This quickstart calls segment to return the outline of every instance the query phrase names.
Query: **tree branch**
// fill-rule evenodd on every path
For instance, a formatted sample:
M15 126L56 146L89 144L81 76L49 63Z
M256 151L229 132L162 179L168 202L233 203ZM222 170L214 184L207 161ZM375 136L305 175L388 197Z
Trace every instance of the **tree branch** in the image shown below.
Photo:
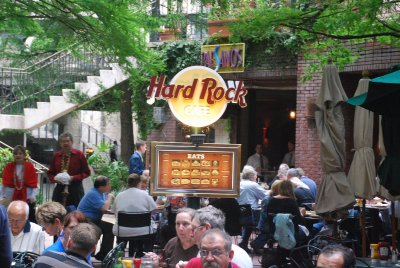
M336 35L317 31L313 31L312 29L299 26L290 24L281 24L284 26L289 28L296 29L308 32L314 34L331 38L341 40L350 40L367 38L371 38L383 36L390 36L398 38L400 37L400 33L398 34L394 32L385 32L368 34L360 35Z
M395 28L384 21L379 19L377 19L378 22L382 24L382 25L390 30L394 31L395 32L400 32L400 29Z

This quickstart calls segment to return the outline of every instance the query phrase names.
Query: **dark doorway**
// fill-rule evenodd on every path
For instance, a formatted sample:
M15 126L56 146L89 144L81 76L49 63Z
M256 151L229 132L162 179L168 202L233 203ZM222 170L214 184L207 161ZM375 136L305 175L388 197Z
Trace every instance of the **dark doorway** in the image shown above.
M252 91L249 97L248 128L248 136L240 138L239 143L247 143L248 151L243 154L242 167L246 162L248 157L254 153L256 144L263 144L264 148L264 154L268 157L270 165L270 169L278 168L284 155L287 151L287 142L290 140L295 140L295 117L290 119L290 111L296 112L296 90L275 90L257 89Z

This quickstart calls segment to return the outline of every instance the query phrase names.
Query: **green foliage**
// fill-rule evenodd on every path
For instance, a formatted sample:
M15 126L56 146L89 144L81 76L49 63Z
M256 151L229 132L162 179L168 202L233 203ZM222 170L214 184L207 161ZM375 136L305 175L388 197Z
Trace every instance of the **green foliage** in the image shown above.
M0 3L0 31L8 33L3 35L0 47L0 55L8 57L24 57L33 56L51 51L57 51L76 43L94 48L103 55L117 59L119 63L128 69L135 68L129 58L134 57L145 68L151 71L157 70L158 63L154 60L153 51L147 48L145 35L147 31L157 29L159 25L156 19L148 15L148 6L141 1L135 0L72 0L68 1L48 0L39 0L35 1L25 0L19 1L5 0ZM36 37L30 47L24 47L23 40L29 36Z
M256 8L242 8L242 12L235 18L239 20L230 26L234 40L272 41L265 51L267 54L276 49L277 45L296 52L304 52L306 57L320 62L310 65L307 77L312 77L312 72L319 69L326 63L328 58L333 60L340 67L350 63L357 59L357 51L351 51L348 47L354 44L377 40L383 44L395 46L400 46L400 17L397 9L398 1L364 0L356 0L343 2L342 0L322 1L306 1L302 0L287 4L277 4L273 1L257 2Z
M0 136L5 135L3 136L10 135L22 135L30 132L28 130L10 129L4 129L0 131Z
M3 170L6 164L13 161L13 159L12 150L8 148L0 148L0 174L4 173L3 172Z
M43 194L39 191L36 196L36 205L38 206L42 204L43 204Z
M168 42L163 44L159 49L163 58L165 62L165 68L162 74L166 75L167 79L172 79L174 75L184 68L195 65L200 65L201 61L201 49L202 43L198 41L175 41L173 42Z
M206 0L201 0L201 3L205 6L208 11L207 16L209 20L218 20L231 18L235 18L249 5L251 1L249 0L210 0L212 1Z
M128 167L124 163L119 161L111 162L109 156L108 151L111 147L111 144L102 143L96 147L96 152L88 158L88 162L90 166L92 166L95 172L95 175L93 179L99 175L103 175L109 178L111 187L113 191L118 192L122 190L122 189L126 187L127 179L129 172Z

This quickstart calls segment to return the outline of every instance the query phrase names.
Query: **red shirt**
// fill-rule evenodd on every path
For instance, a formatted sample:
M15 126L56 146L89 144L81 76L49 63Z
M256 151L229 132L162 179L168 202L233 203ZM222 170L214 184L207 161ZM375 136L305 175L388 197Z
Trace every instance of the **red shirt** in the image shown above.
M185 267L186 268L201 268L203 267L202 262L200 257L195 257L197 258L192 258L187 264ZM228 268L241 268L238 265L232 262L231 261L229 266L228 264Z
M90 175L90 170L86 159L84 155L81 151L75 149L71 149L71 153L67 173L71 176L71 180L80 181L86 178ZM48 172L48 176L51 182L55 182L54 178L57 174L62 172L62 160L63 152L59 151L54 154L53 160L51 164Z

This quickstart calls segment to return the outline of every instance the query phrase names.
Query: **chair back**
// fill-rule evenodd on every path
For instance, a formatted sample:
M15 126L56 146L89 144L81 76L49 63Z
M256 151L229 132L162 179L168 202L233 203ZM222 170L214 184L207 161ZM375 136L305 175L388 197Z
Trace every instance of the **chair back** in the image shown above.
M121 211L117 213L118 225L118 237L119 235L119 231L120 227L137 228L144 227L148 227L149 229L149 235L151 232L150 233L151 223L151 212L147 211L141 212L125 212Z
M120 211L117 216L118 218L118 225L122 227L138 228L139 227L146 227L151 225L151 212L146 211L144 212L124 212Z
M312 245L305 245L295 248L290 251L289 257L292 267L297 268L312 268L316 267L317 258L321 250L321 249Z

